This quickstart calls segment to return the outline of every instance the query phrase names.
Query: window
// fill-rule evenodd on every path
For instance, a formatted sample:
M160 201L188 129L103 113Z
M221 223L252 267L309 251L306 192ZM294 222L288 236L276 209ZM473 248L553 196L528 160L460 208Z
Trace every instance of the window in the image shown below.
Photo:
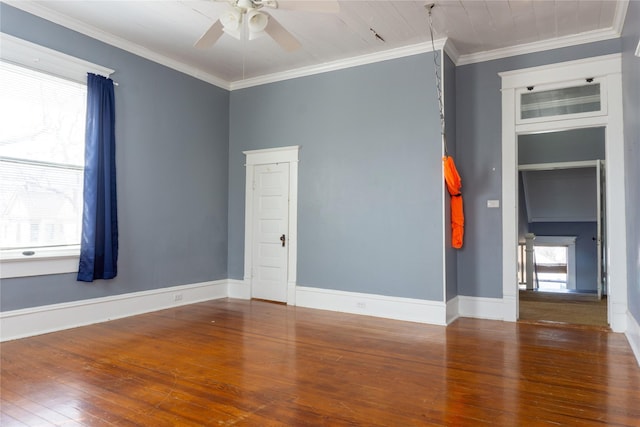
M0 229L0 250L31 250L79 245L81 236L86 90L84 85L0 61L0 91L3 95L0 101L0 114L3 123L0 129L0 209L3 225Z
M521 118L526 119L559 115L571 114L575 114L587 112L600 111L601 107L600 94L600 84L587 85L570 87L536 92L524 93L521 94Z
M587 117L607 114L605 81L599 78L589 79L554 85L543 85L520 88L516 90L518 115L516 123L527 123L561 119Z
M78 263L83 201L83 184L86 93L86 77L88 72L109 76L113 70L1 33L2 50L0 54L0 178L0 278L77 272Z
M542 246L534 245L535 274L538 290L564 290L568 289L567 283L568 281L568 246Z

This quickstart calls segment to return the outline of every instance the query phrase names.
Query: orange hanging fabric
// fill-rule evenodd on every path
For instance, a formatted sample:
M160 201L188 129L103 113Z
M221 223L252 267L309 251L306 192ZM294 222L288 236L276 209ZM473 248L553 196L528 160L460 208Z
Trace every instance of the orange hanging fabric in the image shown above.
M463 244L464 228L464 222L463 203L461 191L462 184L460 176L456 168L452 157L448 156L443 157L444 171L444 175L447 188L450 195L450 197L452 237L452 246L457 249L461 248Z

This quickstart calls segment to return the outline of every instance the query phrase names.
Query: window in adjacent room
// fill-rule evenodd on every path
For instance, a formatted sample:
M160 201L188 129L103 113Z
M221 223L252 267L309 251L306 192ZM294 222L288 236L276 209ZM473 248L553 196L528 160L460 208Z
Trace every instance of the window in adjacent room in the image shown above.
M568 279L568 246L546 246L534 245L535 272L537 287L538 290L566 290Z

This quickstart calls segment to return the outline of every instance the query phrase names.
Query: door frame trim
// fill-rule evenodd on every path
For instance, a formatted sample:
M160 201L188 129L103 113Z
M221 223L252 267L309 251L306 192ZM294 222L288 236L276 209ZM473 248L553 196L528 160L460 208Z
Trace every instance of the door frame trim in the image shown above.
M517 179L517 136L521 134L591 127L605 127L606 203L606 235L617 237L609 241L607 261L608 319L611 329L615 332L624 332L626 328L627 297L626 252L625 169L623 135L621 65L621 54L603 56L499 73L502 80L502 247L502 281L503 285L504 321L517 321L519 312L517 289L517 228L518 208ZM606 92L608 108L607 114L595 117L556 119L534 124L516 124L516 88L592 77L601 76L607 81Z
M252 277L253 255L252 247L253 237L253 223L254 169L256 165L283 163L289 163L289 184L288 227L287 292L287 304L295 306L295 295L297 275L297 209L298 179L299 145L266 149L242 151L246 157L245 208L245 231L244 254L244 281L252 286Z

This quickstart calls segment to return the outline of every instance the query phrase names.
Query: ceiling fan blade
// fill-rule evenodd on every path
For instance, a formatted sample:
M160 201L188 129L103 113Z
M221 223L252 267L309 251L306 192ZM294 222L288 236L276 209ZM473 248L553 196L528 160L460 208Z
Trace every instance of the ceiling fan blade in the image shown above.
M289 52L293 51L301 47L300 42L277 21L273 16L269 15L268 23L264 31L268 34L285 50Z
M312 0L297 0L299 1L291 0L278 0L276 4L278 9L293 10L324 13L340 13L340 6L337 0L328 0L324 1Z
M222 36L223 32L223 27L220 21L218 19L200 38L193 46L200 49L205 49L210 47Z

